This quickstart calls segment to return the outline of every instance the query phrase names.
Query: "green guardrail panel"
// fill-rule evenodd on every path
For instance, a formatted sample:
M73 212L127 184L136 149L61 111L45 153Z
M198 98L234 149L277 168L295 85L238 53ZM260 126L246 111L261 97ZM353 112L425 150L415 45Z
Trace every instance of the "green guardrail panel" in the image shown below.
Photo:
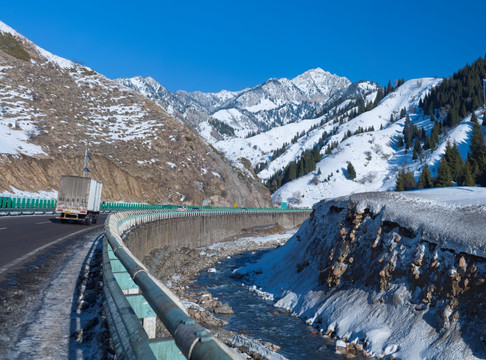
M122 272L113 272L113 274L117 282L122 290L138 289L139 288L133 280L128 272L124 271Z
M122 263L117 259L111 259L110 257L110 264L112 268L112 272L122 272L126 271L126 270ZM113 256L115 256L114 253Z
M108 255L110 260L117 260L117 258L112 249L111 247L112 246L108 247Z
M183 355L173 339L160 340L154 339L149 342L149 345L157 359L164 359L183 360L187 360L185 356Z
M139 295L126 295L126 298L128 302L129 302L135 313L139 319L150 317L156 317L156 313L155 312L148 303L146 299L141 294Z

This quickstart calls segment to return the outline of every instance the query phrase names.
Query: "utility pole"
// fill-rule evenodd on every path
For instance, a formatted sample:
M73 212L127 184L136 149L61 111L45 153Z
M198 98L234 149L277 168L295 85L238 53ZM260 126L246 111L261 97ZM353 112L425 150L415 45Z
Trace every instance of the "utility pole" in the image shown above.
M85 176L87 161L87 147L86 145L85 152L84 161L83 170L82 177L86 177Z

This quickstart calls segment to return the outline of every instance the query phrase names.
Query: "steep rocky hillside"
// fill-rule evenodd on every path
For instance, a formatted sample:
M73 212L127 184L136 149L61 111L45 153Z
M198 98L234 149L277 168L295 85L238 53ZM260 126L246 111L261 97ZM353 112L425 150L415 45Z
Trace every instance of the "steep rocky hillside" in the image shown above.
M338 350L344 353L362 349L375 356L388 359L484 359L486 355L486 243L484 239L484 226L486 219L486 192L484 188L472 187L456 187L397 193L365 193L319 202L310 217L299 230L284 246L263 256L257 263L238 270L239 274L249 276L247 280L274 296L276 305L293 311L326 334L340 339Z
M0 191L17 189L34 192L56 190L58 186L59 176L64 174L81 175L86 144L93 161L88 164L92 177L104 182L103 199L113 201L137 201L206 204L260 206L269 205L269 194L249 170L236 170L218 151L208 146L193 130L177 121L149 99L108 79L89 68L55 56L40 48L4 24L0 22Z

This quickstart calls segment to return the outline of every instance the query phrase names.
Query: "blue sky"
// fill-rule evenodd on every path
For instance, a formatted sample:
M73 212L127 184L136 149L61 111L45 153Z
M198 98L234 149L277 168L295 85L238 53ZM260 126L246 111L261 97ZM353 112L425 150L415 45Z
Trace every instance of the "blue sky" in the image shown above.
M486 54L486 0L404 1L311 1L303 0L285 1L246 0L236 1L79 1L4 1L0 6L0 20L4 22L45 49L60 56L80 62L111 78L140 75L153 77L171 91L181 89L192 91L238 90L257 85L271 78L294 77L309 69L318 67L354 81L366 79L385 85L389 80L430 76L449 76L461 67Z

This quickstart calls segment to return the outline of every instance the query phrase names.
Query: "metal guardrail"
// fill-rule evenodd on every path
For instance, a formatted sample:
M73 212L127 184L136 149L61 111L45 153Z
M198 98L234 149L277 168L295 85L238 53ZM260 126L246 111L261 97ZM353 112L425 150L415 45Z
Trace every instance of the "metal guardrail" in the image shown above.
M179 212L168 209L153 211L127 211L110 214L105 224L105 234L104 255L105 291L106 297L114 299L108 301L109 311L107 316L118 354L128 359L143 358L164 358L206 360L235 359L239 357L216 339L210 336L207 330L202 327L189 317L184 307L173 293L157 279L153 277L143 264L135 257L125 245L122 240L123 233L135 226L150 222L171 218L201 216L255 213L272 213L306 211L310 210L252 209L243 210L226 208L218 210L212 209ZM173 337L172 344L177 346L180 353L176 353L170 344L155 343L148 340L147 334L143 335L139 319L142 315L126 307L126 302L121 299L121 292L119 284L112 280L116 277L112 273L112 266L128 273L132 286L140 289L144 304L149 304L152 311L156 314ZM146 355L148 348L152 349L157 355ZM120 282L126 281L119 275ZM172 356L167 356L172 351ZM109 252L112 251L111 259ZM125 288L130 287L125 284Z
M19 213L48 212L55 212L57 201L52 199L42 199L26 197L22 197L0 196L0 213ZM166 204L129 203L123 202L106 202L104 201L100 203L100 209L102 212L119 211L144 210L176 210L181 207L180 205ZM264 208L238 208L226 207L200 206L194 205L196 206L184 206L184 210L225 210L232 211L236 210L249 211L288 211L288 209ZM291 209L298 212L300 209Z

